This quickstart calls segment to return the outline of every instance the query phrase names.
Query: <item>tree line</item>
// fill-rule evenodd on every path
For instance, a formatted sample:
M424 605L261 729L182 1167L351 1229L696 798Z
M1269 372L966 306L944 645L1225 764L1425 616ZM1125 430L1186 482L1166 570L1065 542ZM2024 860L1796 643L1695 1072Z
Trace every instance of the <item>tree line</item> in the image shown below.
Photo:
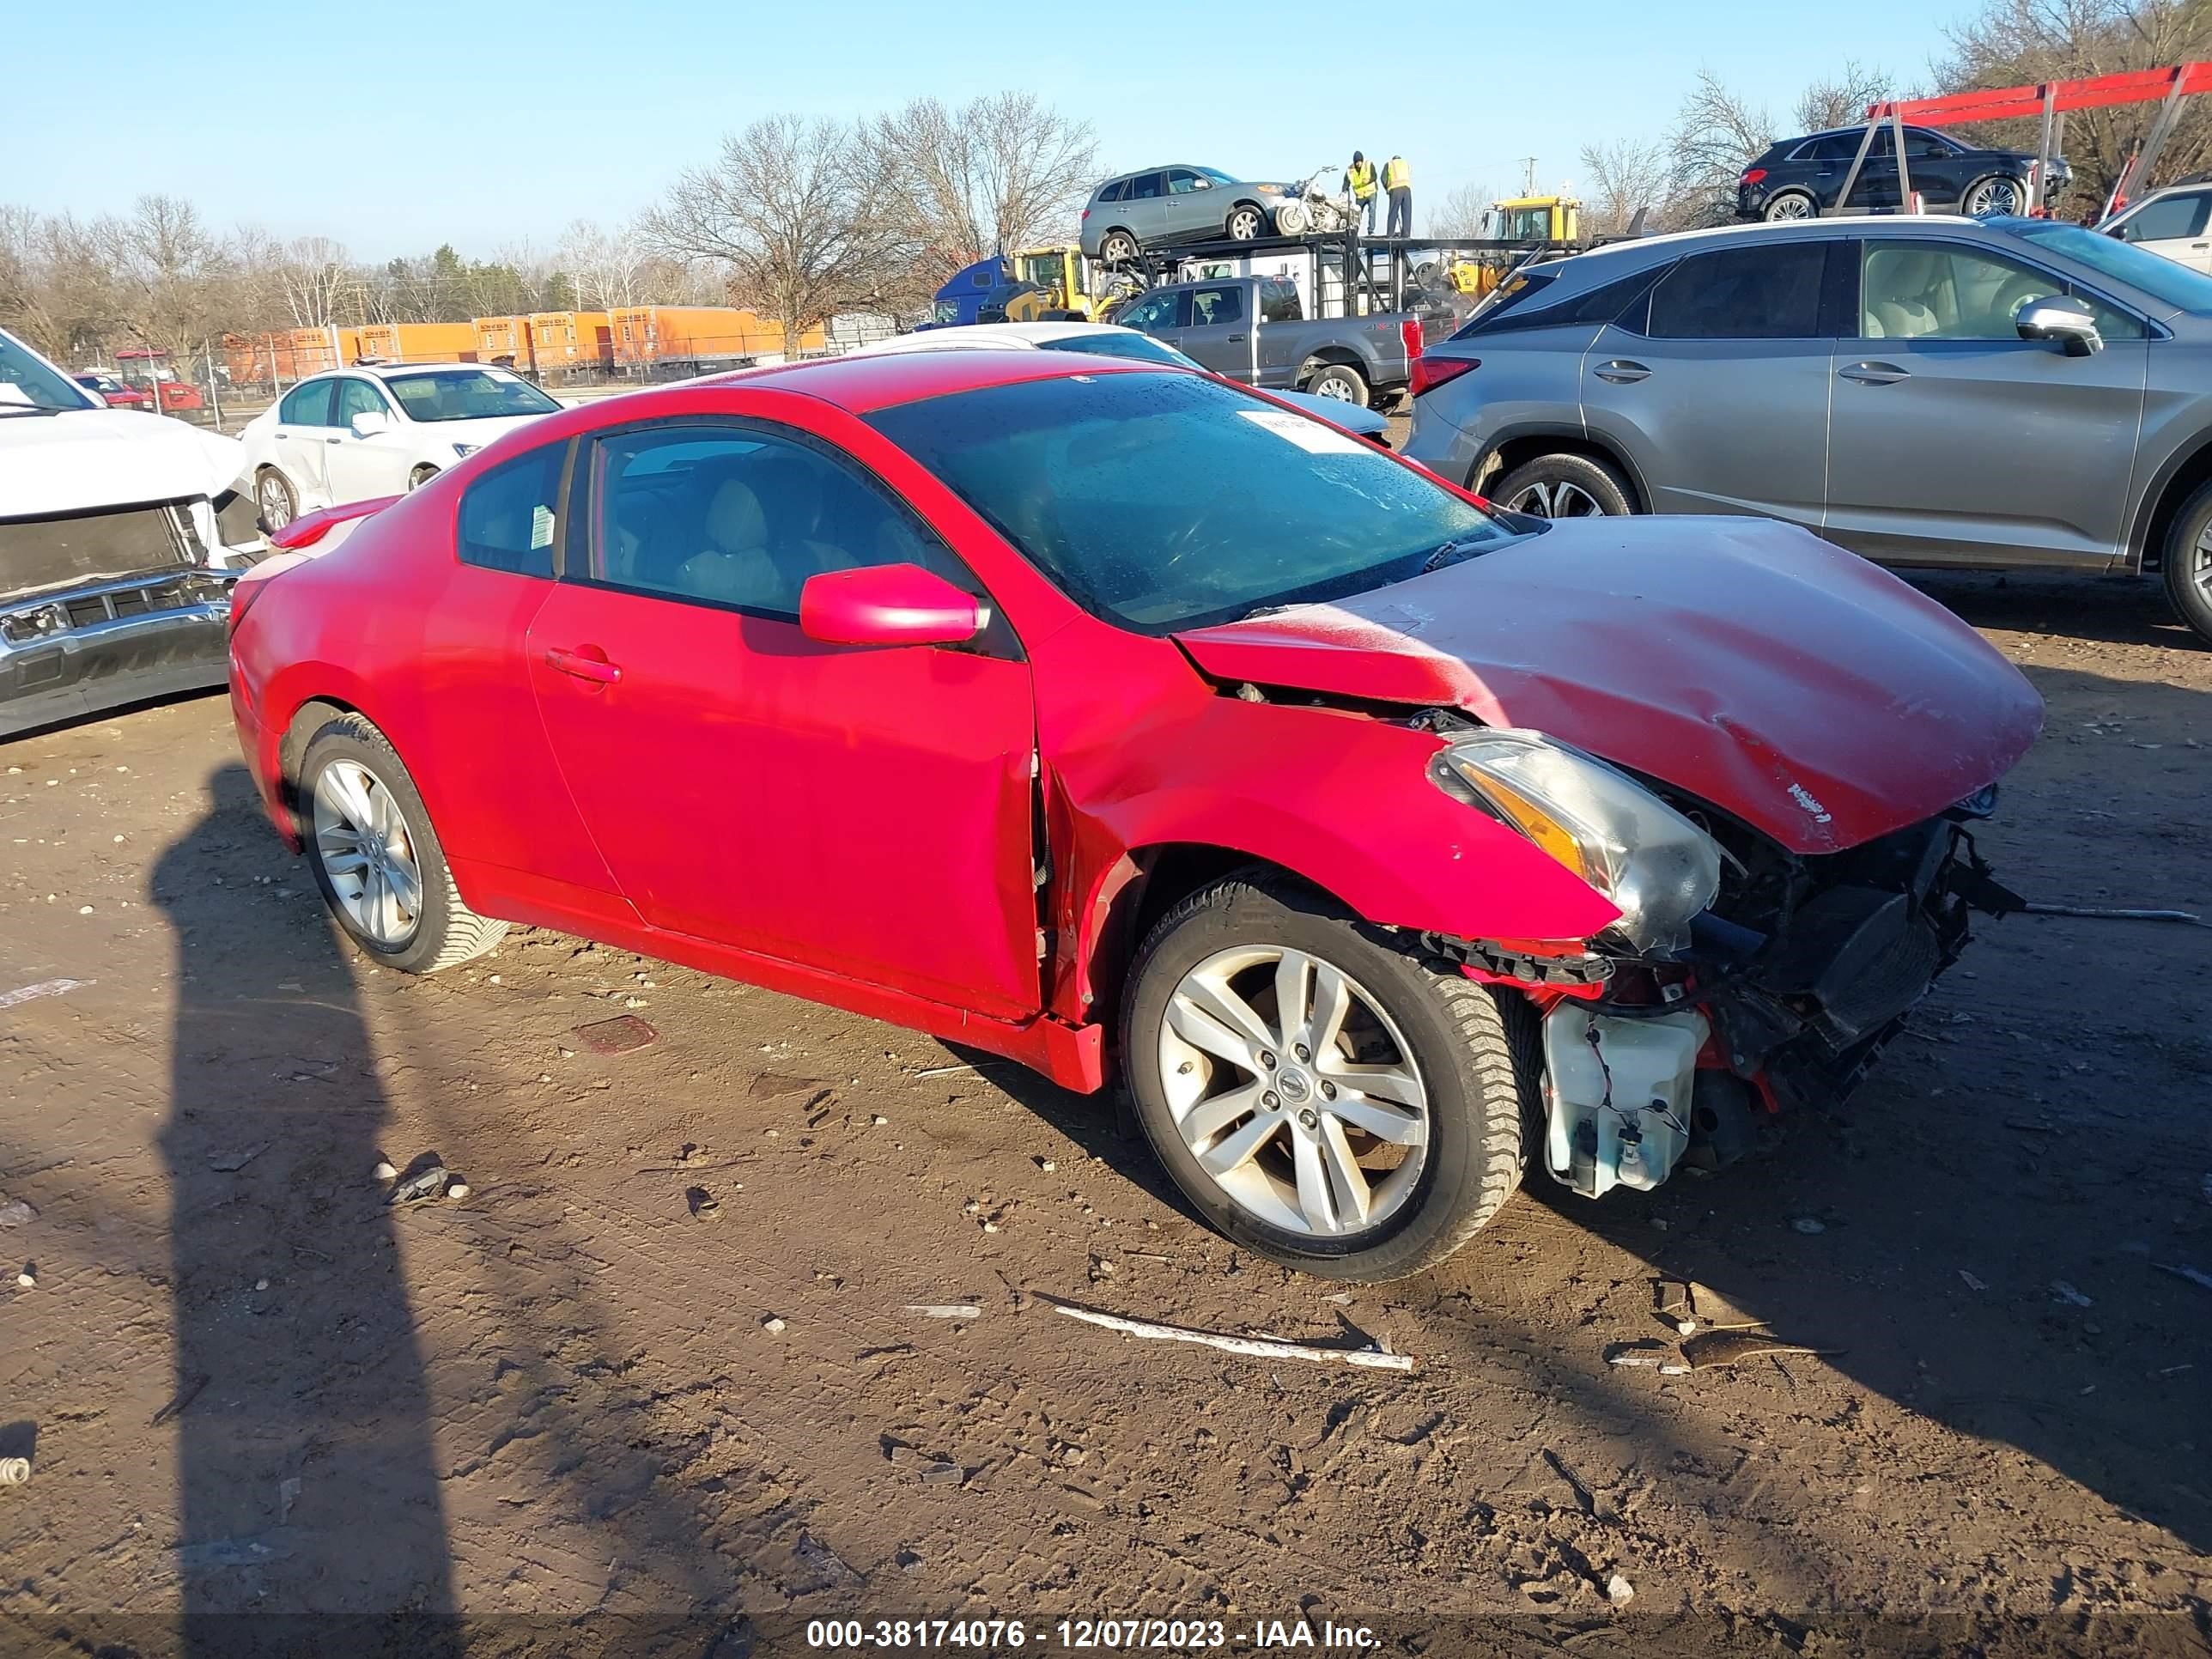
M617 226L575 220L544 251L524 242L471 260L446 244L428 253L367 261L329 237L277 238L255 227L218 229L189 201L161 193L140 197L129 212L88 219L0 204L0 321L51 356L70 361L138 345L188 358L225 334L332 325L462 320L478 316L648 304L735 304L781 322L792 339L842 310L919 311L952 272L992 252L1073 234L1076 209L1092 183L1097 145L1090 126L1011 91L950 107L932 98L847 123L770 114L726 137L714 158L683 172L656 204Z

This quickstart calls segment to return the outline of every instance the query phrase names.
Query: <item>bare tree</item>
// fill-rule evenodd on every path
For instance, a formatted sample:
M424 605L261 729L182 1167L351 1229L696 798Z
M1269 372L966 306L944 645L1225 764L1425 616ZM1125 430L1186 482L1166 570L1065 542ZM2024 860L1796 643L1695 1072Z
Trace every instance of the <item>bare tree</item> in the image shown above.
M1004 91L951 111L935 99L921 99L866 125L884 204L896 219L889 229L911 238L932 288L963 266L987 255L1073 234L1076 207L1095 177L1096 139L1090 125L1059 114L1029 93Z
M1987 0L1979 12L1949 33L1951 56L1936 69L1938 90L1953 91L2156 68L2212 57L2212 4L2204 0ZM2155 114L2155 106L2137 104L2069 112L2063 149L2073 170L2073 186L2058 210L2082 215L2097 211ZM2201 98L2186 99L2159 160L2158 179L2169 180L2212 166L2212 111ZM2035 119L1963 129L1960 135L1978 142L2034 148L2039 135Z
M1581 229L1589 234L1618 235L1626 233L1639 211L1656 215L1662 210L1670 193L1672 161L1664 146L1622 139L1603 145L1585 145L1580 152L1581 165L1590 180L1586 194Z
M1455 186L1443 197L1438 206L1430 212L1431 235L1445 240L1477 240L1488 234L1491 206L1498 198L1495 191L1485 182L1466 182Z
M302 237L284 245L276 253L271 273L276 292L293 327L321 327L351 319L362 283L344 246L324 237Z
M100 220L94 227L94 239L116 280L118 319L132 337L181 360L211 334L222 331L222 313L236 271L222 241L205 228L192 204L178 198L151 193L140 198L128 217Z
M579 303L586 309L607 310L643 304L670 297L662 290L673 285L652 253L641 227L634 222L609 230L580 218L569 224L557 246L556 259L574 282Z
M687 169L644 222L647 235L658 251L674 259L713 261L727 271L731 293L781 325L787 349L795 351L804 333L843 307L866 303L882 290L896 246L884 179L869 161L864 136L837 122L787 114L765 118L725 138L714 164Z
M69 216L42 216L28 209L0 205L0 321L20 333L39 349L58 359L99 350L105 334L115 325L117 311L114 277L90 229Z
M1884 72L1848 58L1834 73L1811 82L1801 94L1793 110L1797 131L1808 133L1864 124L1869 106L1889 96L1890 80Z
M1666 217L1677 228L1726 222L1733 214L1736 181L1749 161L1769 147L1775 138L1770 113L1730 91L1710 69L1703 69L1681 106L1669 141L1672 194Z

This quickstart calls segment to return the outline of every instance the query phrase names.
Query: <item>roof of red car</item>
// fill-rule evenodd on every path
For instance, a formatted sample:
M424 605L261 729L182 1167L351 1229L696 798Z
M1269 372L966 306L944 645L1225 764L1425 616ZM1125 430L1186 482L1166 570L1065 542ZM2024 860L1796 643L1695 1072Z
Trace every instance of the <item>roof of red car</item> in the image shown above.
M1032 349L969 349L854 356L735 371L689 383L786 390L815 397L857 415L908 403L992 386L1080 375L1163 370L1164 366L1148 362Z

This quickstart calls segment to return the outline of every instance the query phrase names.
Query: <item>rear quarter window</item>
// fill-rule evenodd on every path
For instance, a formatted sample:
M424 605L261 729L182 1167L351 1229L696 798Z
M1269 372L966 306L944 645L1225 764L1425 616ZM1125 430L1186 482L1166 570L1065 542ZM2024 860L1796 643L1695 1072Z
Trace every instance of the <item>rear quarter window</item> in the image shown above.
M491 470L469 486L462 498L458 518L457 554L461 562L485 568L544 578L553 576L553 550L559 526L561 481L569 446L564 442L547 445Z

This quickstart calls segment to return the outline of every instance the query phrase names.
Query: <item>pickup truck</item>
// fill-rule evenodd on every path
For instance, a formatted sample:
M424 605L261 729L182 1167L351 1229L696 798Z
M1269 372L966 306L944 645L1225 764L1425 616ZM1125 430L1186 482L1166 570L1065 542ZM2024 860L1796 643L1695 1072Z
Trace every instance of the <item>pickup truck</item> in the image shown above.
M1296 390L1364 405L1403 395L1410 381L1411 362L1422 351L1428 331L1449 331L1449 314L1401 311L1334 318L1305 318L1296 283L1279 277L1237 276L1164 284L1148 289L1114 314L1110 320L1169 342L1209 368L1242 383L1269 390Z

